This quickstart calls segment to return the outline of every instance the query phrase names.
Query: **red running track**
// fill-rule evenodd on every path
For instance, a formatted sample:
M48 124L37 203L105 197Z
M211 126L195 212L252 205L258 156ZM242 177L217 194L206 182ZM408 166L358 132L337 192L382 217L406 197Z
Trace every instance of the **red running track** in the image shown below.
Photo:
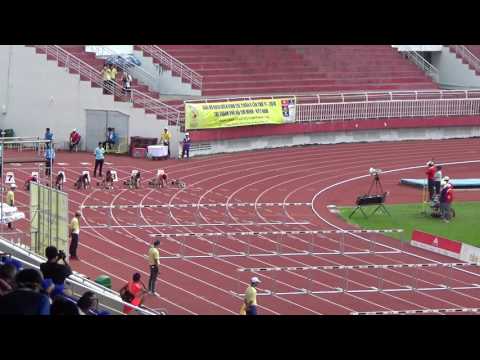
M65 168L68 180L66 188L70 201L70 216L80 205L171 204L298 202L314 202L313 206L288 207L286 214L278 207L232 207L227 214L224 208L204 208L198 213L191 208L159 209L113 209L85 209L79 250L81 261L72 263L75 270L94 278L100 274L110 274L115 289L120 288L135 271L140 271L146 282L148 277L145 253L153 239L152 234L192 232L196 233L328 229L335 225L345 229L350 227L327 209L327 204L351 205L358 194L366 191L371 182L369 178L348 182L322 193L325 188L342 181L366 174L368 167L377 167L387 170L422 165L432 157L438 162L456 162L480 159L477 139L329 145L279 149L195 158L183 161L172 160L160 162L108 156L104 171L109 168L117 169L120 178L127 178L133 168L140 169L144 179L152 177L157 168L165 167L171 177L183 179L188 185L186 191L174 188L159 190L143 187L133 192L118 183L114 191L106 191L93 187L85 192L72 189L72 181L85 169L92 170L93 160L92 155L77 153L57 153L56 169ZM233 293L243 293L252 273L238 272L238 268L265 267L381 264L444 263L457 262L449 258L411 247L398 241L378 235L369 235L367 240L355 236L291 234L283 237L279 235L256 236L188 237L163 238L161 246L161 266L157 289L159 297L149 296L145 304L153 308L166 308L170 314L237 314L242 300ZM354 312L471 307L480 307L480 279L480 271L474 267L449 268L436 267L417 270L409 268L384 269L331 270L262 272L257 274L262 280L260 291L274 291L277 295L258 296L261 314L346 314ZM420 202L420 191L397 185L401 177L423 177L424 168L382 175L383 187L390 192L389 203ZM444 168L444 173L452 177L474 177L479 164L453 165ZM440 288L441 285L469 288L458 290L367 292L373 289ZM480 191L456 192L456 200L480 200ZM23 166L12 166L19 184L32 170ZM29 196L19 188L16 201L27 205ZM16 238L29 224L22 221L11 236ZM326 293L338 288L349 290L342 293ZM331 254L343 248L349 255ZM304 289L323 293L299 294ZM303 224L274 224L278 221ZM112 228L101 228L110 221ZM367 250L375 253L353 254Z

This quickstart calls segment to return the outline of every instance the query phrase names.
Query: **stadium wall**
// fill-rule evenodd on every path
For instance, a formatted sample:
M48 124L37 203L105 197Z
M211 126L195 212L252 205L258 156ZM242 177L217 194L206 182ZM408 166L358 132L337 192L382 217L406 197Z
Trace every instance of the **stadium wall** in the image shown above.
M296 124L276 126L263 126L225 129L213 131L196 131L191 133L193 143L192 156L205 155L220 153L227 153L260 149L319 144L390 141L461 138L480 137L480 117L470 116L469 117L423 118L412 119L364 120L356 121Z
M66 68L59 67L56 62L51 60L47 61L46 55L36 53L34 48L21 45L0 45L0 129L10 128L14 129L16 136L43 136L46 127L50 127L54 133L56 141L59 147L63 146L73 128L77 128L83 136L86 132L86 110L101 110L118 111L129 116L129 136L141 136L150 137L154 134L159 137L163 127L167 126L167 121L159 120L152 114L146 114L142 108L134 108L130 103L114 102L112 95L103 95L101 88L92 88L88 81L80 81L79 74L70 74ZM175 138L179 137L177 128L170 127ZM176 156L177 149L172 149Z

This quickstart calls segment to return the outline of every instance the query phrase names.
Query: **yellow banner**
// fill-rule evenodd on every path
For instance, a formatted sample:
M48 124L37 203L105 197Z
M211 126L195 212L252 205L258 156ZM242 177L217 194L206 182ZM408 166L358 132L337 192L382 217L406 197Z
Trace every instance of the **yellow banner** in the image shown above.
M220 128L255 125L264 124L283 124L295 121L295 100L292 98L288 99L260 99L239 101L206 103L185 103L185 110L186 130Z

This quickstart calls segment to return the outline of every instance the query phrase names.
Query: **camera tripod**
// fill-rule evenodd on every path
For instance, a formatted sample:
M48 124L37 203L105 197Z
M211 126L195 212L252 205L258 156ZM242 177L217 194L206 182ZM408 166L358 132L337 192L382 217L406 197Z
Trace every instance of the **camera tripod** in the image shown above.
M367 194L357 198L356 207L349 216L350 219L358 209L361 211L365 218L368 218L367 214L364 211L362 207L372 205L378 205L370 215L374 215L378 210L381 210L388 215L391 216L391 215L388 211L384 205L386 198L387 193L384 192L380 179L379 174L374 174L374 177ZM375 191L372 196L372 190L376 190Z
M380 178L378 174L375 174L369 189L367 195L371 195L373 189L375 190L374 194L382 194L384 193L383 188L381 183Z

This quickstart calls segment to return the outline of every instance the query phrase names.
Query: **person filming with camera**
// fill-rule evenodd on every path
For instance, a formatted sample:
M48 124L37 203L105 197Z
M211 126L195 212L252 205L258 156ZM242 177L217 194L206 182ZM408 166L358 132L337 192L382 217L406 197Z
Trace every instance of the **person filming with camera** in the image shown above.
M66 255L62 250L58 251L55 246L48 246L45 250L45 254L47 258L47 262L41 264L40 269L43 275L44 279L51 279L55 285L55 289L53 291L54 295L63 293L65 279L69 277L72 273L71 267L66 260Z

